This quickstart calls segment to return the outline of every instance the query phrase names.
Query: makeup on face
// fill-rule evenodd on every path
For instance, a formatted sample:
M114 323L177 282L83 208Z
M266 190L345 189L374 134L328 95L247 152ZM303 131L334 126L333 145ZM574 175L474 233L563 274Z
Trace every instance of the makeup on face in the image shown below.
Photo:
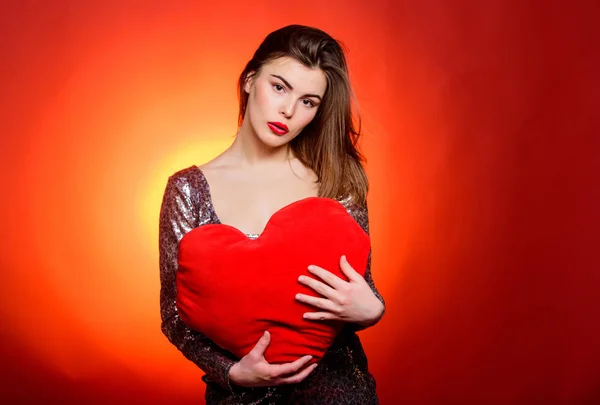
M285 79L282 76L274 74L271 74L271 76L276 78L280 80L287 86L289 90L294 90L294 87ZM320 95L316 94L312 94L308 93L310 94L305 94L301 97L304 98L315 98L319 100L320 103L322 101L322 97Z
M260 125L270 133L280 137L299 133L314 117L318 107L322 101L323 95L327 85L324 73L318 69L306 67L299 62L290 58L285 57L268 63L255 79L257 86L254 100L258 108L255 112L264 117ZM266 121L274 118L278 121Z
M267 124L271 131L277 135L284 135L288 133L289 131L288 127L284 124L279 122L268 122Z

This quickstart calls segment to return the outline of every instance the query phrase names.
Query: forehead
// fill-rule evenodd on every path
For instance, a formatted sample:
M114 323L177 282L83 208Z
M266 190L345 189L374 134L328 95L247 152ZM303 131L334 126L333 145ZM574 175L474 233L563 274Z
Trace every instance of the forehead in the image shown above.
M270 61L264 64L261 70L265 77L273 77L270 75L275 75L283 77L297 92L306 93L318 94L323 96L327 85L325 73L319 68L311 68L304 65L295 59L290 57L282 57Z

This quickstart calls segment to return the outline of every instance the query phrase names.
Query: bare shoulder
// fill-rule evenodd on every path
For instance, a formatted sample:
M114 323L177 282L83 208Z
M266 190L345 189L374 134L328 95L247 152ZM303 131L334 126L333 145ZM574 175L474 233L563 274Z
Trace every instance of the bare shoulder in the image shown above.
M217 177L221 174L229 169L233 168L232 162L227 157L222 154L207 162L201 165L197 166L202 172L210 177Z
M290 159L290 165L294 174L301 179L308 182L316 183L318 180L318 175L309 167L305 165L297 158Z
M217 169L221 166L223 166L223 159L219 156L203 164L197 166L203 171L213 171Z

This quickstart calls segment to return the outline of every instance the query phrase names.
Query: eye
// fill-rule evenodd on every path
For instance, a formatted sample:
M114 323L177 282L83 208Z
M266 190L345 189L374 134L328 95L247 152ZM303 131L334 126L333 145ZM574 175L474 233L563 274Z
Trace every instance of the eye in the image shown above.
M274 89L278 92L280 92L285 89L284 88L283 86L277 83L273 84Z
M308 99L304 99L303 102L304 105L308 107L315 107L315 103L313 102L311 101L313 100ZM307 102L309 103L306 103Z

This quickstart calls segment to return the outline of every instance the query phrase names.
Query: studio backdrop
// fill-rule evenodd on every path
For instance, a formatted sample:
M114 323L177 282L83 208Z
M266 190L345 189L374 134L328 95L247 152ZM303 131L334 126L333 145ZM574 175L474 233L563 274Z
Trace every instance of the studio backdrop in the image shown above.
M598 258L599 186L597 23L598 3L475 1L183 1L62 1L7 1L0 6L2 102L0 128L1 207L0 284L0 402L15 404L60 403L111 404L203 404L202 371L182 356L160 331L158 244L158 213L167 177L180 169L212 159L232 142L237 129L236 79L260 42L270 32L290 23L319 27L344 43L362 122L361 145L370 182L368 200L373 251L372 275L388 306L381 323L360 333L382 405L489 404L600 404L599 262Z

